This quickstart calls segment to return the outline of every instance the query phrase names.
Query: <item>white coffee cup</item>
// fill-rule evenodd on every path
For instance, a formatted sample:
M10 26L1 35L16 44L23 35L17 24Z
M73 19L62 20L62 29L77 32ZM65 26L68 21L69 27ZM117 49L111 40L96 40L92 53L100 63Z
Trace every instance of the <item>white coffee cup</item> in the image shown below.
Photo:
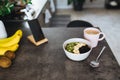
M6 38L7 37L7 33L4 25L2 21L0 19L0 38Z
M84 30L84 38L90 41L92 45L92 47L96 47L99 41L103 40L105 38L105 34L98 29L96 28L87 28L85 29ZM100 35L102 35L101 39L100 36Z

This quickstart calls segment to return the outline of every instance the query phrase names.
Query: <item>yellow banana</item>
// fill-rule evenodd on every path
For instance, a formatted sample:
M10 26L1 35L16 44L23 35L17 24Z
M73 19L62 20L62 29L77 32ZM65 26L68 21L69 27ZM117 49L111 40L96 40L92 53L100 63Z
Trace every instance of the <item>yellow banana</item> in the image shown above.
M14 45L7 47L0 47L0 55L4 55L5 53L5 52L9 51L13 51L14 52L18 49L19 45L20 44L14 44Z
M0 43L2 43L7 42L11 40L17 36L20 36L21 38L22 34L22 29L21 31L20 29L16 31L15 34L12 34L14 35L8 38L6 38L0 39Z
M19 43L20 40L22 36L22 30L17 30L15 34L12 36L8 38L0 39L0 47L6 47Z

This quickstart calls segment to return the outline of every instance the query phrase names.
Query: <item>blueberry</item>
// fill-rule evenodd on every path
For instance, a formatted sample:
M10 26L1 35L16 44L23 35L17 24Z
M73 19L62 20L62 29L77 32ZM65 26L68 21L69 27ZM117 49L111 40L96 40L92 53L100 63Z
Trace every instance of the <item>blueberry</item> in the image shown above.
M81 46L83 47L79 48L80 53L84 53L89 51L90 49L88 45L84 46Z

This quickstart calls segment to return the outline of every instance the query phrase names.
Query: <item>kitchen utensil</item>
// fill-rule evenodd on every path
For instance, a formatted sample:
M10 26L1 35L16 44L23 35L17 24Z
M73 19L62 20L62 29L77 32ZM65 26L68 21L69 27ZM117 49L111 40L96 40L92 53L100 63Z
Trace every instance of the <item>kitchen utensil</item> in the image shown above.
M96 59L96 60L90 62L90 66L95 67L99 67L99 59L101 55L105 49L107 47L104 46L100 52L97 58Z

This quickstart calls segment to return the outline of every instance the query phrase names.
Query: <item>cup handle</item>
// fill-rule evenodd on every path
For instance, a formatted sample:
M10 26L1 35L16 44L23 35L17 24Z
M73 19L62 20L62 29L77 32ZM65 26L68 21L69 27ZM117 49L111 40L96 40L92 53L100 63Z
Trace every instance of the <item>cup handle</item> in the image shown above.
M105 38L105 34L101 32L100 31L100 35L102 35L102 37L97 40L100 41L104 39Z

